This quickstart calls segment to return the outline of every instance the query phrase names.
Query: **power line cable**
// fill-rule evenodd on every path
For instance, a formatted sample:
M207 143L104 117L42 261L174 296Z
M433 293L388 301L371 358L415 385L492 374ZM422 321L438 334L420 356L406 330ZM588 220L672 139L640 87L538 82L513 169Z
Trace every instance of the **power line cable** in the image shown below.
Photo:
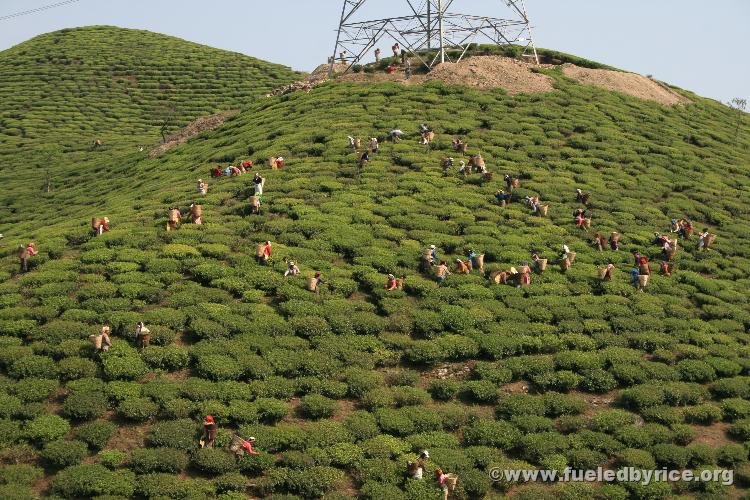
M41 12L51 9L75 3L81 0L65 0L56 3L43 6L37 8L19 12L3 16L0 16L0 21L10 20L11 19Z

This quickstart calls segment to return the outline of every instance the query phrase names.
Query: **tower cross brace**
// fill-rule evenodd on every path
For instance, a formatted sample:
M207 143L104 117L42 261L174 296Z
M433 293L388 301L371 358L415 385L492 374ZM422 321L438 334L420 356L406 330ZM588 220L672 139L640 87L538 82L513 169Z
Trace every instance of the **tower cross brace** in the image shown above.
M364 21L357 15L368 0L344 0L333 55L330 61L330 70L333 74L336 61L346 64L346 73L356 64L360 64L381 39L388 37L398 43L401 48L417 58L429 70L439 63L460 61L472 45L482 43L497 45L508 45L515 44L524 46L524 56L532 57L538 65L539 61L533 39L533 29L528 17L524 0L497 0L505 7L506 17L502 18L454 13L448 10L456 3L460 4L460 0L403 0L405 9L402 15ZM453 49L453 54L449 53L449 49Z

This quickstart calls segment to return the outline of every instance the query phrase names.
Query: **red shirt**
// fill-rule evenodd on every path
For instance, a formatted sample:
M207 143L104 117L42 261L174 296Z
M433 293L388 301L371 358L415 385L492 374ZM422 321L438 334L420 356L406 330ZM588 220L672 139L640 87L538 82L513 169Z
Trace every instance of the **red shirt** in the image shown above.
M264 245L263 249L262 250L264 255L268 256L266 257L271 257L272 253L272 250L270 245Z
M259 455L260 453L256 451L254 451L252 447L252 443L249 441L243 441L242 446L242 448L246 450L250 455Z

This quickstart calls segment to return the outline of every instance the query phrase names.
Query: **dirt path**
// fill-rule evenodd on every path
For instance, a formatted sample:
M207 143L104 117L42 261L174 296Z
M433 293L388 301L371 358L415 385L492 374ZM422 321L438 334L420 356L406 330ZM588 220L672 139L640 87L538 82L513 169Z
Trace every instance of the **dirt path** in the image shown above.
M563 69L564 75L584 84L596 86L607 90L624 93L641 99L653 101L670 106L687 103L691 101L660 83L644 76L639 74L608 70L583 68L570 64L564 64Z
M196 120L175 134L168 136L166 142L162 144L149 152L149 158L155 158L161 156L170 150L184 143L203 132L215 129L222 125L227 119L239 113L239 110L231 110L208 116L201 117Z
M392 73L351 73L340 77L340 81L346 81L366 83L393 82L409 85L416 85L431 81L443 81L450 84L462 85L483 90L502 88L510 94L550 92L554 90L551 78L543 74L532 71L535 65L510 58L498 56L476 56L465 59L458 63L446 63L438 65L429 73L425 75L414 75L408 80L404 80L403 73L399 71ZM553 67L548 65L541 67Z

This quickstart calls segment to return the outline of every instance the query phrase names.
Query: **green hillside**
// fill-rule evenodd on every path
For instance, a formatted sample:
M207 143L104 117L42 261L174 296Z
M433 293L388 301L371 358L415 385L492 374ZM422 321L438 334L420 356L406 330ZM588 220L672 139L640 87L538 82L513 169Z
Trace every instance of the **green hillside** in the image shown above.
M557 68L541 70L555 80L553 93L509 96L501 90L483 92L437 82L411 87L330 82L310 91L252 102L226 124L155 160L133 151L65 153L51 193L8 195L0 273L0 497L125 498L295 498L442 499L432 477L435 467L460 475L454 498L739 498L749 484L750 410L750 250L748 123L720 104L680 90L692 104L669 107L575 83ZM562 468L734 468L735 486L699 483L525 485L490 481L491 468ZM422 251L432 243L449 263L472 249L485 255L486 275L530 260L532 248L551 261L547 271L534 273L529 287L494 284L478 272L451 275L442 286L418 268ZM655 272L663 256L653 232L668 233L671 218L685 218L718 236L711 251L698 251L696 235L680 243L670 278ZM488 182L443 171L440 160L452 155L451 138L460 135L484 158L495 179ZM209 168L252 159L266 179L263 214L249 214L252 177L210 179ZM386 143L362 169L345 136L384 135L396 127L408 132L402 143ZM193 200L203 205L203 223L165 232L168 208L177 205L185 212ZM629 284L634 249L648 256L655 270L644 293ZM574 227L575 188L590 192L591 231ZM233 433L257 437L258 457L234 458L227 449ZM198 449L199 425L206 414L215 416L220 428L215 449ZM511 206L501 208L494 198L506 172L522 179ZM17 275L17 245L34 239L40 251L27 274ZM112 326L114 346L98 356L87 338L104 324ZM621 250L600 252L590 244L594 232L622 234ZM405 479L406 463L429 449L424 481ZM550 207L549 218L536 217L521 202L524 195L539 195ZM139 351L132 332L141 319L152 330L152 345ZM274 243L271 266L257 264L255 246L268 239ZM94 238L89 228L91 217L107 215L113 231ZM564 243L578 254L566 274L555 262ZM432 126L438 138L430 147L418 145L417 124ZM319 295L306 291L306 280L319 270L326 281ZM386 273L405 277L405 290L385 291ZM264 162L272 155L287 159L283 170L268 170ZM301 276L283 277L287 259L300 264ZM613 281L600 281L597 270L613 262ZM199 176L210 184L206 197L195 193Z
M57 146L68 151L86 149L99 137L108 148L154 143L165 119L171 118L171 130L181 127L198 117L218 111L243 107L273 88L298 78L298 74L287 68L240 54L223 51L152 32L101 26L62 30L42 35L0 53L0 157L17 156L18 150L43 144Z

